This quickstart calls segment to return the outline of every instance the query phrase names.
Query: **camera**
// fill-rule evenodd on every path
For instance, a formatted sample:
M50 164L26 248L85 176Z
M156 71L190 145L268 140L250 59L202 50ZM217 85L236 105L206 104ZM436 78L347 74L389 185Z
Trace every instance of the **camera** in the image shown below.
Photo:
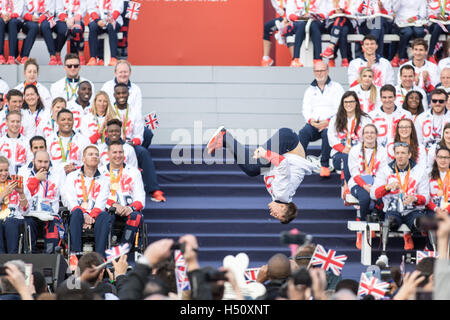
M179 243L177 242L172 245L170 249L173 251L176 250L180 250L183 254L185 251L185 243Z
M303 267L293 273L292 277L295 285L306 285L307 287L311 287L312 283L312 280L310 276L309 271L305 268Z
M311 243L313 239L313 237L312 236L301 232L298 234L292 234L288 232L290 231L285 231L280 233L280 240L281 244L286 244L284 245L292 244L296 244L300 246Z
M210 282L213 282L222 280L226 281L228 280L225 275L227 273L224 271L220 271L210 268L205 268L204 271L206 280Z

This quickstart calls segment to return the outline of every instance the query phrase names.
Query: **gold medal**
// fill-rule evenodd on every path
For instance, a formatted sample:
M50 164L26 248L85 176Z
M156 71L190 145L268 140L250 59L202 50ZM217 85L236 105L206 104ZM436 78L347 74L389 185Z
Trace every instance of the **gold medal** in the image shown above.
M118 189L119 191L119 187L120 187L118 182L114 182L116 183L111 184L111 190L117 191Z
M437 192L437 196L439 197L443 196L443 191L442 190L438 190Z
M86 210L88 209L88 202L83 202L81 205L82 208Z

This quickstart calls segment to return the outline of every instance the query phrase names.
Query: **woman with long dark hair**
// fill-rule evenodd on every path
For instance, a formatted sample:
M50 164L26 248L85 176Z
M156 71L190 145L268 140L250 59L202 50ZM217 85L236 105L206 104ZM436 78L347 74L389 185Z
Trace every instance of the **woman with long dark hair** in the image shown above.
M348 155L351 147L357 144L361 139L361 131L363 126L372 122L369 116L361 110L361 108L358 96L354 91L346 91L343 95L337 112L335 116L331 118L328 128L328 137L329 145L332 147L331 156L333 160L333 165L335 169L344 171L345 180L348 182L351 176L348 167Z
M374 124L369 123L362 128L362 142L352 147L349 154L348 165L350 169L351 177L348 183L349 188L353 196L358 199L360 208L360 217L356 217L362 221L366 221L366 216L370 213L370 203L371 205L370 191L372 187L374 179L379 169L387 163L387 154L386 149L377 143L378 130ZM356 246L359 250L361 247L361 233L358 233Z
M413 121L410 119L406 118L400 120L397 124L395 132L394 142L388 145L388 157L391 162L394 158L394 152L393 147L396 142L404 142L411 146L411 159L418 165L422 165L425 169L427 160L427 153L425 147L419 143Z
M423 97L421 93L418 91L412 90L406 94L402 107L413 115L414 119L413 121L415 122L417 118L418 115L424 112L424 107L422 101Z
M32 126L34 131L34 135L38 134L37 133L37 128L41 121L47 121L50 117L50 113L46 110L38 91L37 87L33 84L28 84L24 89L24 101L22 107L26 112L32 119ZM23 118L22 121L26 121Z

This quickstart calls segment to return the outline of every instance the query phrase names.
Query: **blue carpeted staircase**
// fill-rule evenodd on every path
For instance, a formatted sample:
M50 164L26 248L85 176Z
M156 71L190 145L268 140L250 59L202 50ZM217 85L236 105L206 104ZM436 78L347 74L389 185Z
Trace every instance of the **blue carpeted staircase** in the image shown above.
M345 254L349 257L342 273L343 278L359 279L361 273L367 268L360 264L360 251L355 248L355 233L347 230L347 220L355 220L355 208L344 206L340 196L340 178L335 172L330 178L322 178L316 174L307 176L297 191L294 201L299 209L298 217L289 224L283 225L269 215L267 205L271 199L265 188L262 177L251 178L244 174L236 164L208 164L201 160L202 147L194 146L190 155L184 155L191 163L175 164L171 159L173 145L153 145L150 149L157 171L160 185L167 198L167 203L154 203L148 198L144 212L149 234L149 242L165 237L176 239L186 233L194 234L199 240L199 257L201 266L219 267L226 255L246 252L250 259L250 267L258 267L266 263L273 254L280 252L290 256L290 250L288 246L280 244L280 232L295 228L313 236L314 242L335 250L340 254ZM403 238L394 238L389 241L389 256L391 265L400 265L403 249ZM317 155L319 149L313 146L307 153ZM374 263L380 252L374 248L372 256ZM373 241L373 246L378 248L379 238ZM227 154L228 161L233 159Z

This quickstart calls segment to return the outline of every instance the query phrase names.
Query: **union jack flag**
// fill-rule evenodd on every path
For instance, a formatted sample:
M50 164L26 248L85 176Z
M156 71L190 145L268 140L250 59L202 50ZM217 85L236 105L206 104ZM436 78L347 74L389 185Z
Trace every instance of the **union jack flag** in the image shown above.
M53 28L56 24L54 17L55 16L50 13L51 12L46 12L45 15L47 18L48 23L49 21L50 27L51 28Z
M177 287L178 295L181 296L182 291L185 291L190 290L190 283L187 274L187 269L183 254L180 250L175 250L174 253L175 267L175 271Z
M417 264L422 260L425 258L430 257L434 257L435 259L438 255L437 256L437 252L433 251L417 251L416 254L416 264Z
M311 260L310 265L315 266L319 266L326 271L330 269L335 275L339 276L347 258L346 254L337 256L336 251L331 249L327 252L323 246L317 245Z
M246 282L246 284L253 283L251 282L256 282L257 276L260 268L250 268L245 270L244 274Z
M126 13L125 17L133 20L137 20L140 9L141 4L133 1L129 1L129 5L127 9L127 13Z
M358 290L358 297L362 297L366 295L371 295L379 299L383 298L389 286L389 283L385 282L384 282L373 276L368 277L365 273L361 274L360 282Z
M159 124L156 112L151 112L145 116L144 119L146 125L148 129L154 130L159 127Z
M130 248L130 247L129 243L124 243L124 244L105 250L106 257L107 261L110 261L119 257L129 252Z

